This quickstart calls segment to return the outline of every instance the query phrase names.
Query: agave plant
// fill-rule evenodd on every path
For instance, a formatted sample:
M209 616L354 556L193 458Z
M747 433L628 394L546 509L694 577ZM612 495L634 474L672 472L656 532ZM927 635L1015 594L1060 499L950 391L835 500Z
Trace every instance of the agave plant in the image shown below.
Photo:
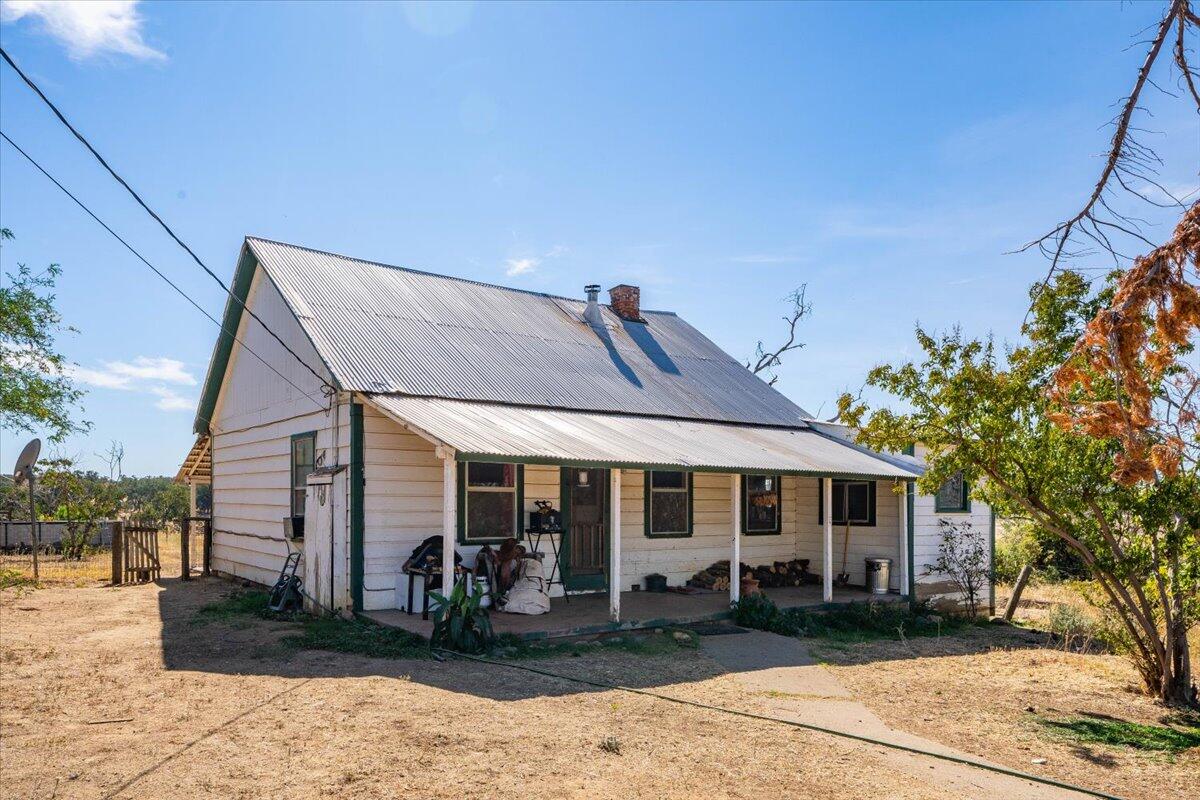
M431 641L431 646L467 653L480 653L490 648L495 639L487 609L480 606L483 595L480 591L468 595L465 580L456 582L448 597L436 592L429 592L434 604L431 609L434 625Z

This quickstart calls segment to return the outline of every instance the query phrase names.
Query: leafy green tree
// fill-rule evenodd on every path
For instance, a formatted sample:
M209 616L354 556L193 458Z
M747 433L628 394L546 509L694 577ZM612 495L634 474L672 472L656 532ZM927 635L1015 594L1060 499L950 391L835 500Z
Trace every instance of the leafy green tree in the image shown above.
M171 478L164 476L148 476L144 477L125 477L118 483L125 498L125 507L131 517L154 522L177 521L189 514L190 508L189 492L186 486L174 483Z
M994 341L966 338L958 328L938 337L918 328L916 334L924 355L919 363L877 367L868 375L868 383L901 401L902 410L869 407L846 395L839 402L843 420L860 428L860 442L877 449L898 450L918 440L929 447L928 471L918 482L921 491L931 493L959 470L971 483L973 492L1003 516L1028 521L1061 539L1083 562L1123 626L1127 647L1148 691L1170 705L1197 705L1189 658L1188 632L1200 616L1200 483L1193 472L1184 472L1149 483L1124 484L1111 479L1112 465L1123 448L1119 437L1100 438L1060 426L1053 418L1061 409L1050 397L1058 368L1067 360L1086 325L1112 299L1112 285L1095 294L1078 273L1062 272L1046 287L1033 292L1033 305L1021 345L998 354Z
M50 442L60 442L72 433L87 431L88 423L72 419L72 413L83 393L74 385L65 371L66 361L56 349L55 338L59 332L75 330L64 326L55 305L54 286L62 270L56 263L37 274L24 264L19 264L15 272L6 273L4 285L0 285L0 427L13 432L33 432L40 429L48 430ZM8 229L0 227L0 240L11 240L14 234Z
M69 459L57 459L47 462L40 480L46 504L51 508L49 516L65 522L65 530L61 541L64 558L77 560L86 555L92 536L101 522L116 517L122 503L122 495L117 485L93 471L77 470Z

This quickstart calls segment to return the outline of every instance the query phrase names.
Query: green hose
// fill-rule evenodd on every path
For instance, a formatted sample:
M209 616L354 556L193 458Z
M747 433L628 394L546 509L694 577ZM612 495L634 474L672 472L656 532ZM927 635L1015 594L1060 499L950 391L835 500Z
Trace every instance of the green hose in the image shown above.
M434 647L436 652L481 663L529 672L543 676L603 689L622 691L687 706L814 731L866 743L939 759L1021 779L1108 800L1125 800L1117 796L1024 772L965 758L940 753L802 722L788 720L677 698L647 690L568 676L528 666L489 659Z

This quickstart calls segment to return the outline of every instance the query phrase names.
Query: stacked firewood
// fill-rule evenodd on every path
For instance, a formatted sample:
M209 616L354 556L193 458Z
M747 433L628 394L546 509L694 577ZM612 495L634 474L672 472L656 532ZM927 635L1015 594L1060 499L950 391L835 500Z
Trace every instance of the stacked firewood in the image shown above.
M776 561L769 565L761 565L753 568L752 573L762 588L771 588L799 586L812 581L816 578L808 573L809 559L794 559L789 561Z
M750 566L744 563L740 564L740 577L754 576L762 588L771 588L797 586L814 581L815 577L808 573L809 559L795 559L790 561L776 561L769 565ZM687 586L718 591L728 590L730 584L730 561L721 560L694 574L687 582Z
M730 585L730 560L723 560L714 563L707 568L696 573L687 581L687 585L696 588L709 589L719 591L727 590ZM741 565L744 569L746 565Z

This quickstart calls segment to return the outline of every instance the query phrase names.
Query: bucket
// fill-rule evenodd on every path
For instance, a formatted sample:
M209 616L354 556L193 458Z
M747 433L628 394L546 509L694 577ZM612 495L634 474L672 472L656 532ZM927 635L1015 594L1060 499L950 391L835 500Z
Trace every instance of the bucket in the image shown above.
M892 560L888 558L866 558L865 561L867 590L874 594L887 594L889 590L890 572Z
M667 587L667 581L666 576L656 573L645 576L645 586L647 592L665 592Z

